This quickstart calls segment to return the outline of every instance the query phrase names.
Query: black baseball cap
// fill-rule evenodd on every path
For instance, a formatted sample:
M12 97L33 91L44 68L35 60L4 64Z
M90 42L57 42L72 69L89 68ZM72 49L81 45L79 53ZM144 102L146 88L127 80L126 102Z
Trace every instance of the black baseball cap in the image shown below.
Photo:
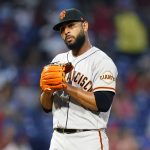
M67 9L60 12L59 16L59 20L57 24L56 25L55 24L53 28L55 31L59 31L61 26L65 23L76 21L85 21L85 17L83 15L81 11L75 8L70 8L72 9Z

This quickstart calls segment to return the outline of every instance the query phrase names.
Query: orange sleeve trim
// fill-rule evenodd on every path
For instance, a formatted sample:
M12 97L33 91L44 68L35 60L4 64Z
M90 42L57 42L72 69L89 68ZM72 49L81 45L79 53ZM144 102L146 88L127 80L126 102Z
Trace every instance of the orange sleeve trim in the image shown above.
M103 146L102 137L100 130L99 131L99 138L100 142L101 150L104 150Z
M115 92L115 88L109 87L97 87L92 90L94 91L98 89L101 89L112 90Z

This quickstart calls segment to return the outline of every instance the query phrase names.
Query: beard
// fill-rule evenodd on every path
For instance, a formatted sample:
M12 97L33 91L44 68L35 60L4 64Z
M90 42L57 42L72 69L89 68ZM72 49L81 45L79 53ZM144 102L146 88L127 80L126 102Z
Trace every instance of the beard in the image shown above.
M85 41L85 35L83 31L79 32L81 33L76 37L76 39L74 43L68 43L65 41L66 46L67 44L68 49L69 49L75 52L78 52L84 43Z

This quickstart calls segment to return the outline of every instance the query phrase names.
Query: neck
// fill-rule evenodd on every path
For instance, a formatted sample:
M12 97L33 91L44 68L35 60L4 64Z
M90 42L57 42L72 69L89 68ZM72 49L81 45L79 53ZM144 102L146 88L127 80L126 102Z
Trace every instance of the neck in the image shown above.
M90 49L91 49L92 46L89 40L87 40L79 50L76 50L72 51L73 55L76 56L76 57L81 55Z

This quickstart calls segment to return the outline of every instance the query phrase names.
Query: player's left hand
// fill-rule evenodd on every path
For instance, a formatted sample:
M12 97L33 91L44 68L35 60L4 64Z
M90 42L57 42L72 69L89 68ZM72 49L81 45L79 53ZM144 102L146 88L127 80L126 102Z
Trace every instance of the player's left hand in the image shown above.
M71 63L61 64L51 63L51 64L44 66L44 67L41 74L40 82L40 86L43 91L45 91L58 90L63 89L67 87L65 77L66 73L70 72L73 68L72 64Z

